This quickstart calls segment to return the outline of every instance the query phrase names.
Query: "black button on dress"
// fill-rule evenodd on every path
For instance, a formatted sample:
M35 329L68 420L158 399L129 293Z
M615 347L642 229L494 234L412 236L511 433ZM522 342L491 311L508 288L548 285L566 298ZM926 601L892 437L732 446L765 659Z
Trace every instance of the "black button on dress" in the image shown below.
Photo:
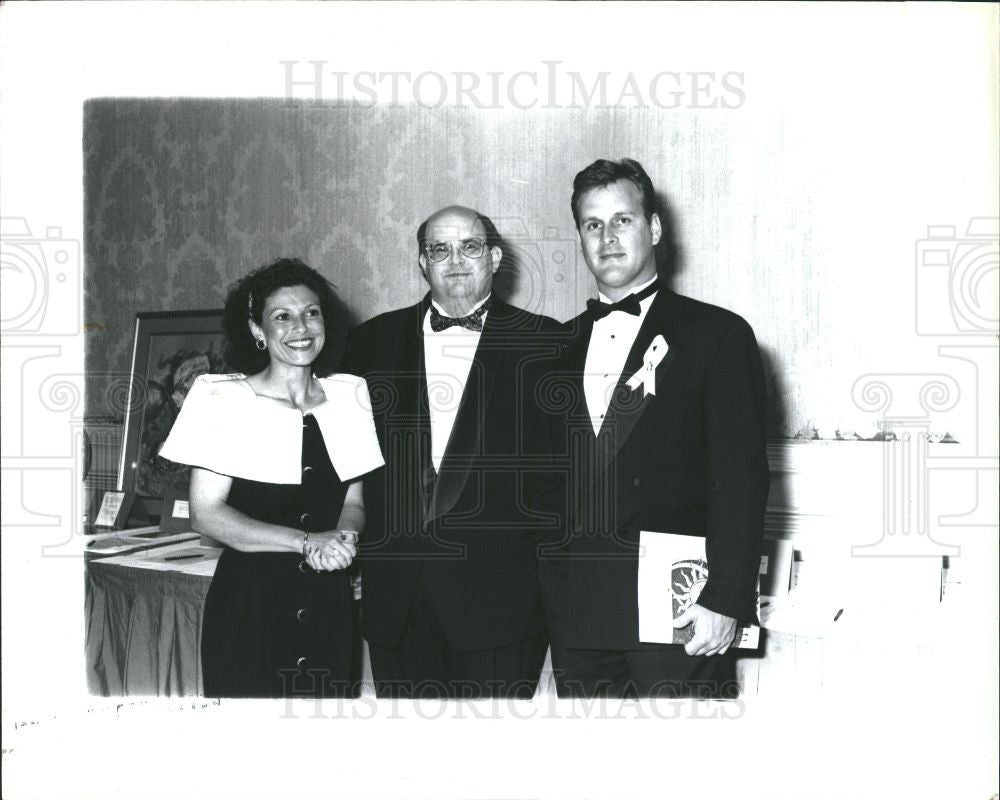
M331 697L352 695L354 633L353 594L348 571L316 572L307 566L303 570L301 553L250 553L224 548L206 600L201 639L204 694L211 697ZM302 484L273 484L234 478L227 503L256 520L312 532L335 529L347 493L329 458L320 429L313 415L304 415L302 453L303 475ZM267 458L266 445L262 445L261 458Z

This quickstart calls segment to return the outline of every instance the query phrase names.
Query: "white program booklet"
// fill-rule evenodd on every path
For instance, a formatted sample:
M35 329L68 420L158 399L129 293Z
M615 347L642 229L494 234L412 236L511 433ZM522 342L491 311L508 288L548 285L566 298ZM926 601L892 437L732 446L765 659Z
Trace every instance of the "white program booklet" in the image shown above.
M642 643L686 644L693 635L691 625L674 630L673 620L684 612L691 604L696 603L709 576L709 566L706 558L704 537L641 530L638 571L639 638ZM752 625L740 627L734 647L756 649L759 643L759 626Z

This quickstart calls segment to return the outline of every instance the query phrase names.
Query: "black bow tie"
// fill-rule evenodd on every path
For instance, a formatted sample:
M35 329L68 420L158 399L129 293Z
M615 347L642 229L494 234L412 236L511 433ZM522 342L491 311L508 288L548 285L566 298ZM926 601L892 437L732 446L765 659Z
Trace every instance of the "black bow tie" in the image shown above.
M478 308L466 316L455 318L441 315L432 304L430 310L430 323L432 331L439 332L454 326L459 326L472 331L482 331L483 327L482 318L492 305L492 297L490 297Z
M614 311L622 311L634 316L639 316L641 312L640 301L654 294L659 287L655 280L651 285L637 293L632 293L614 303L605 303L596 299L588 299L587 308L593 320L597 321L602 319Z

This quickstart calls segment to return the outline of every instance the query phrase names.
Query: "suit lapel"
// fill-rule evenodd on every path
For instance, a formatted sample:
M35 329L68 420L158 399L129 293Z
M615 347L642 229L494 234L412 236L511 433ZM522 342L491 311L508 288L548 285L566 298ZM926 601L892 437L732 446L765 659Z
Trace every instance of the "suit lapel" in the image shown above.
M404 452L410 454L409 469L400 474L420 476L419 486L421 515L425 517L431 501L434 482L430 442L430 425L423 338L423 321L430 304L429 293L421 302L409 309L403 323L403 331L399 342L392 345L396 354L394 384L399 393L397 406L399 417L394 423L403 431L415 431L416 441L404 446ZM399 485L398 490L403 491L404 487Z
M473 464L482 453L482 434L493 396L496 375L503 367L502 362L508 351L503 345L502 329L514 309L496 298L487 315L447 446L435 484L425 522L429 522L448 513L455 505L464 490Z
M672 310L673 304L673 294L664 287L660 287L634 341L615 389L599 437L601 445L598 452L606 467L627 442L640 418L653 399L646 393L642 384L633 390L627 385L630 378L643 368L645 354L657 335L662 335L668 344L668 353L656 368L655 384L658 393L665 389L666 377L683 345L677 338Z
M586 429L593 431L587 406L584 385L584 376L589 345L593 330L593 321L589 314L585 313L569 324L576 326L566 350L563 361L564 367L571 378L574 402L569 411L571 418L581 424L586 421Z

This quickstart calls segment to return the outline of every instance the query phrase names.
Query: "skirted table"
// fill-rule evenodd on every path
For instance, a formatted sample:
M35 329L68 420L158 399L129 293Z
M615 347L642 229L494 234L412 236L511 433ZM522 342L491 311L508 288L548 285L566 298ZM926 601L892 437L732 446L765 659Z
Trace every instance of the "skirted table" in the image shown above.
M222 549L201 545L197 534L160 535L153 529L95 537L86 551L85 604L86 625L85 636L87 682L90 693L103 696L201 696L204 692L200 651L202 618L206 596ZM357 631L357 679L361 681L362 693L370 693L372 685L367 649ZM359 586L355 585L355 622L360 623Z
M88 686L91 693L104 696L152 695L161 696L200 696L203 690L200 653L201 628L204 603L220 552L217 548L202 547L194 540L129 554L88 560L86 570L85 604L86 614L86 662Z

